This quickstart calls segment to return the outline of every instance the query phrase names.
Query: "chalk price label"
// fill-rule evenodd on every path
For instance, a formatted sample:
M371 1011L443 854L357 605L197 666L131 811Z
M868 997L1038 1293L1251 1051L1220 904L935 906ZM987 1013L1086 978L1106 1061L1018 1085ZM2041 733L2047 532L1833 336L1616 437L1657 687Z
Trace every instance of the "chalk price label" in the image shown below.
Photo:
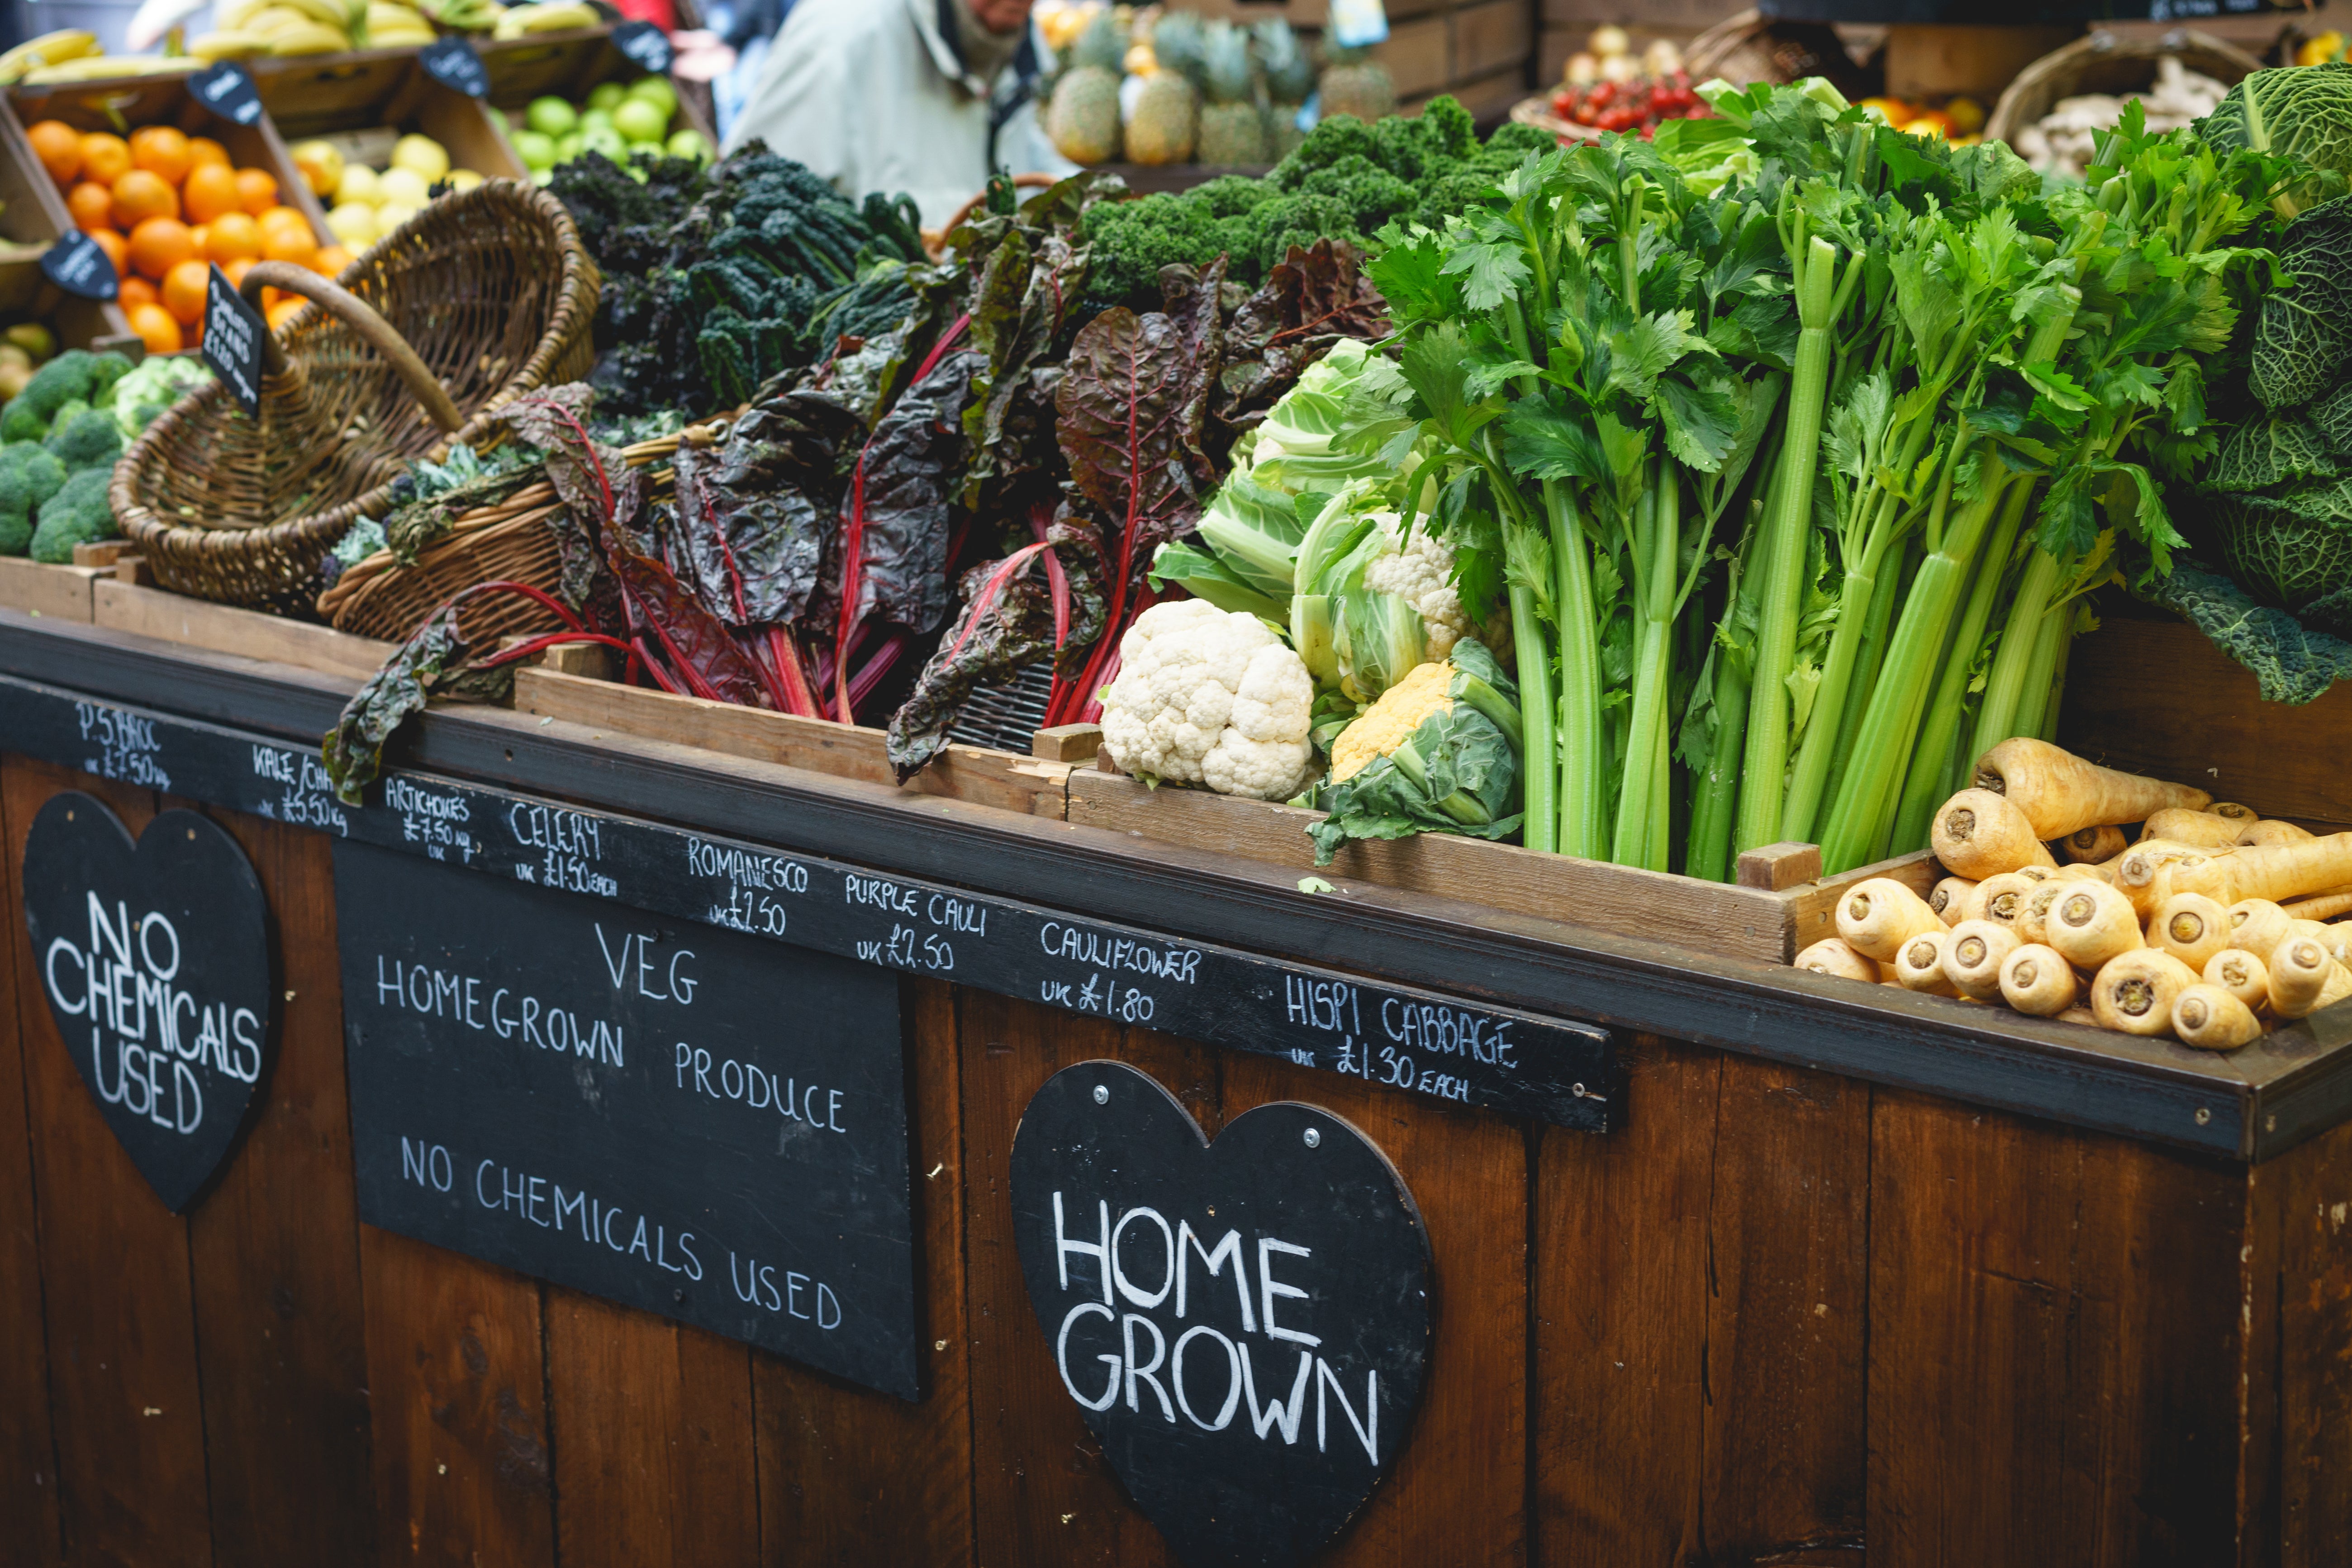
M612 42L625 57L648 72L666 75L671 68L675 51L667 35L655 24L641 20L632 20L618 24L612 35Z
M486 98L489 87L485 65L468 40L460 35L442 38L420 51L419 61L428 75L443 85L478 100Z
M119 283L110 258L89 236L76 231L60 239L41 257L40 267L44 276L64 291L88 300L110 300L119 297Z
M252 125L259 121L263 110L252 77L239 65L232 61L221 61L190 78L190 89L210 110L240 125Z
M229 282L217 264L211 266L205 309L205 329L200 347L203 359L221 379L248 416L257 416L268 330L266 321Z

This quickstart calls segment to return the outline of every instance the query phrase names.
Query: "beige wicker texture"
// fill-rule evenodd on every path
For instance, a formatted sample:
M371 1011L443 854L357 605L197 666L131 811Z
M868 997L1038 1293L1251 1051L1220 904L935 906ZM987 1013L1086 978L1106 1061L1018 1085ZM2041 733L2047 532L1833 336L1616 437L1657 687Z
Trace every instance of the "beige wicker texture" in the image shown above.
M1548 90L1515 103L1509 116L1514 121L1549 132L1564 141L1595 141L1601 134L1597 128L1570 121L1557 114L1552 108L1551 92Z
M551 485L541 479L519 490L502 502L462 514L445 533L418 552L415 564L403 567L388 551L379 551L345 570L317 601L317 611L338 630L388 641L404 641L457 593L485 582L518 581L556 595L562 564L551 521L562 509ZM528 636L559 629L559 617L522 595L497 594L473 598L458 611L459 631L470 644L492 643L509 636ZM705 426L684 435L660 437L630 446L622 454L633 468L652 466L650 500L669 500L674 475L667 462L684 438L707 446L714 437Z
M2183 67L2231 86L2263 67L2259 58L2221 39L2189 29L2173 29L2156 37L2125 37L2096 30L2036 60L2021 71L2000 99L1983 131L1984 139L2008 141L2040 121L2061 99L2095 92L2126 98L2155 82L2158 60L2168 56L2179 58Z
M362 330L311 302L275 335L287 368L265 377L259 417L248 419L220 384L203 388L162 415L117 465L110 494L117 520L164 586L199 597L308 616L320 586L320 561L358 516L382 514L390 484L410 458L444 452L448 442L492 445L501 433L484 416L519 395L586 375L600 279L569 215L551 195L515 181L495 180L434 203L357 259L339 280L410 344L453 399L465 424L447 436L426 416L386 357L367 344Z

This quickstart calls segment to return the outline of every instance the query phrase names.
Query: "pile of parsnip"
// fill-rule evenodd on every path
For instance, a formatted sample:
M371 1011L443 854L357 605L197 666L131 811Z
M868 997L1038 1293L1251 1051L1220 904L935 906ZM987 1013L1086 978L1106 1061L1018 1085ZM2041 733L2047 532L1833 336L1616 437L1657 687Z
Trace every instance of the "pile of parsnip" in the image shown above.
M1835 911L1839 935L1809 945L1794 961L1799 968L1979 1002L2003 1001L2018 1011L2224 1051L2246 1045L2275 1025L2352 996L2352 926L2324 923L2352 912L2352 832L2323 837L2187 787L2097 767L2044 742L2019 737L1998 743L1977 762L1974 786L1957 793L1937 812L1930 838L1946 875L1925 900L1899 879L1871 878L1846 890ZM2124 828L2142 825L2135 844Z

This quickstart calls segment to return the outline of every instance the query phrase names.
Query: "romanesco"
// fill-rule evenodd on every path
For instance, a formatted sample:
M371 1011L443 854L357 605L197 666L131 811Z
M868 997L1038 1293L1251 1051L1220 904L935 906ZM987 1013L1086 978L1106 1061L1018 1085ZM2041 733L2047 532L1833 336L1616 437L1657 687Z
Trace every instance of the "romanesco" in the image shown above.
M39 521L31 541L29 552L33 560L53 564L71 563L75 544L115 538L119 533L107 495L112 469L100 467L75 473L39 509Z

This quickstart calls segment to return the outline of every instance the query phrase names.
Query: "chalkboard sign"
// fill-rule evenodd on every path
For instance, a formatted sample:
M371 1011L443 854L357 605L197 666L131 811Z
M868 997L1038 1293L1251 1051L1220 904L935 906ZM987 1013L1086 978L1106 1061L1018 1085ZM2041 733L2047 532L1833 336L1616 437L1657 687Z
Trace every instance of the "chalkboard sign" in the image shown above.
M1211 1144L1178 1101L1151 1079L1116 1061L1095 1061L1057 1073L1025 1108L1012 1152L1011 1192L1023 1277L1060 1378L1129 1493L1190 1568L1272 1568L1307 1562L1335 1536L1393 1466L1421 1397L1431 1337L1430 1248L1416 1205L1381 1150L1328 1110L1297 1102L1263 1105L1232 1120Z
M61 1037L106 1122L167 1209L186 1211L223 1167L257 1101L272 1057L273 965L268 915L261 887L238 845L210 819L184 809L158 814L135 842L105 805L70 790L51 796L34 818L24 853L24 899L36 975Z
M419 52L419 62L429 76L447 87L478 100L486 97L489 87L483 61L467 38L457 34L440 38Z
M224 59L190 77L189 89L199 100L214 112L240 125L253 125L261 118L262 107L253 79L241 65Z
M44 253L39 263L42 274L64 291L85 299L110 300L119 297L119 280L110 258L91 237L78 231L64 236Z
M673 47L666 33L655 24L642 20L628 20L616 25L611 36L612 44L626 58L649 73L667 74L674 58Z
M879 970L570 894L484 878L408 857L342 843L334 857L352 1125L361 1215L370 1224L751 1343L857 1384L912 1399L919 1396L906 1100L897 980Z
M265 319L246 301L217 264L210 266L201 354L248 416L257 416L268 329Z

